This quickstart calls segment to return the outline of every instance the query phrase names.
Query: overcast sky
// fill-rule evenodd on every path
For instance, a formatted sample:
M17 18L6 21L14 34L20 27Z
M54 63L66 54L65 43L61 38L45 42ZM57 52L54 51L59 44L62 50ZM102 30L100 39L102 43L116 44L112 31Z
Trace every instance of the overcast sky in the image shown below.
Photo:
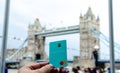
M25 39L27 36L28 25L31 24L33 24L36 18L39 18L40 22L42 26L46 26L47 28L48 29L61 27L66 26L78 25L79 23L79 18L80 14L84 15L88 9L88 7L91 7L93 13L96 17L99 16L100 18L100 31L107 36L109 36L109 32L108 9L108 0L10 0L10 8L9 25L8 36L10 37L14 36L16 37ZM117 43L119 43L120 42L120 38L119 40L120 35L118 31L120 31L120 24L119 26L120 20L119 21L120 13L120 8L119 10L120 5L120 1L118 0L113 0L114 20L114 38ZM4 16L5 6L5 0L0 0L0 35L2 35L3 27ZM8 48L17 47L21 42L17 40L11 40L15 43L17 43L16 46L13 46L13 43L10 43L9 39L8 42Z

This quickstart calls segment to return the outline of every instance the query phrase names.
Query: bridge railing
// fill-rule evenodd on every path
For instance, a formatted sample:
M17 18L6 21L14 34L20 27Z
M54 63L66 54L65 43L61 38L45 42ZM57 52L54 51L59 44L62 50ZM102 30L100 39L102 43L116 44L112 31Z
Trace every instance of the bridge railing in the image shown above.
M27 41L29 39L26 38L22 44L18 49L17 51L13 53L10 57L6 58L6 60L15 60L23 56L26 51L26 48L23 48L23 47Z
M109 49L109 42L110 42L108 37L107 37L101 32L93 30L95 29L93 28L92 27L91 31L95 36L97 38L101 39L102 44L103 42ZM120 51L120 45L118 43L114 42L115 54L115 56L119 55ZM107 53L106 56L108 56ZM116 59L118 58L117 56Z

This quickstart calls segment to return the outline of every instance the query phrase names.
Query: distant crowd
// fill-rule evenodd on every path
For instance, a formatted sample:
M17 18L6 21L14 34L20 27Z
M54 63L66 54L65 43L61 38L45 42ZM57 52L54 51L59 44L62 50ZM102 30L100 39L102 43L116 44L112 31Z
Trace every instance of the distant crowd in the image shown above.
M98 67L92 68L88 67L86 68L82 67L82 68L79 66L77 66L70 69L71 68L60 68L59 72L57 73L110 73L110 68L109 68L106 70L105 70L102 68Z

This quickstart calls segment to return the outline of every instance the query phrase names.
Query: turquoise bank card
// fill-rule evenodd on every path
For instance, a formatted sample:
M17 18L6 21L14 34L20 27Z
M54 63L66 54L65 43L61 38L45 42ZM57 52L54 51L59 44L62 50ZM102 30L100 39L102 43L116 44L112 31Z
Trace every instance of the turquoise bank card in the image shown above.
M67 66L68 62L67 64L67 47L66 40L60 40L62 41L58 41L50 42L50 46L49 55L49 62L56 68L64 67Z

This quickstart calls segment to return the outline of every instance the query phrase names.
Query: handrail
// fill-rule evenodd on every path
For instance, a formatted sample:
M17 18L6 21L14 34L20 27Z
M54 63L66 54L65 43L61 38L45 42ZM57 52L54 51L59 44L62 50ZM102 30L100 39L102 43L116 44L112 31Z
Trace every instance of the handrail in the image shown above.
M22 48L27 41L28 39L27 37L21 45L19 49L9 57L7 58L6 59L6 60L10 60L22 50L24 48Z

